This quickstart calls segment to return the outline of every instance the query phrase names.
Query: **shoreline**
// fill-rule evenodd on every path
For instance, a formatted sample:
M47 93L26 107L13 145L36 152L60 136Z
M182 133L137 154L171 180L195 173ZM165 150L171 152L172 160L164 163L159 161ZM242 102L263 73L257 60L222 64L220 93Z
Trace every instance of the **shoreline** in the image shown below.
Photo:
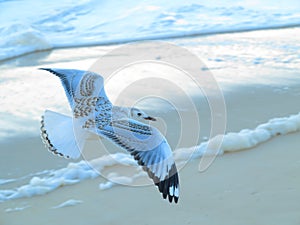
M300 23L291 23L293 24L281 25L276 25L264 27L264 26L260 27L250 28L239 28L230 30L226 30L201 32L202 31L196 32L192 32L185 34L164 35L160 36L148 37L144 37L133 39L128 39L111 41L90 43L75 45L57 46L53 46L47 49L38 50L21 54L20 55L0 60L0 65L8 62L9 61L17 59L21 57L28 56L32 54L37 54L46 52L50 52L55 50L66 49L79 48L100 47L104 47L115 46L134 43L137 42L154 41L158 41L163 40L170 41L170 40L174 41L182 39L199 38L209 36L213 36L225 34L233 34L253 32L259 31L278 30L291 29L300 27Z

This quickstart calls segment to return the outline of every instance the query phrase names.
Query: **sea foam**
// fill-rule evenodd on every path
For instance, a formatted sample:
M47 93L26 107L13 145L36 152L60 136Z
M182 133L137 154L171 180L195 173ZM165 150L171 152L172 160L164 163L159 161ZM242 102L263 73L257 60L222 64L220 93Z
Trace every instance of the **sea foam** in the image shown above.
M30 207L31 206L27 205L22 207L8 208L4 211L8 213L14 212L17 212L25 210L25 209Z
M29 197L46 194L59 188L60 187L75 184L87 179L92 179L98 177L106 167L117 165L136 166L138 169L135 175L131 177L127 177L116 173L111 173L106 176L108 181L99 185L100 190L108 189L119 183L129 185L136 179L146 175L129 154L123 153L116 153L114 154L107 155L88 161L82 161L75 163L69 163L67 167L65 168L49 171L46 175L44 171L41 176L35 176L30 180L28 184L8 190L0 190L0 202L18 198ZM254 129L244 129L236 133L231 132L222 136L223 141L218 152L218 156L228 152L232 152L252 148L279 135L285 135L294 132L300 131L300 113L286 117L270 119L267 123L259 125ZM188 148L182 148L174 151L174 157L178 164L179 164L190 159L195 159L208 154L212 154L212 151L208 147L210 142L220 137L216 136L210 140L201 143L200 145Z
M52 45L43 33L29 25L24 24L20 23L15 23L4 26L0 30L0 35L1 39L0 48L1 49L0 54L0 61L6 59L21 55L28 53L44 50L51 49Z
M70 199L56 206L52 207L54 209L62 208L67 207L74 206L82 203L82 201L80 200Z
M275 118L270 120L266 123L262 124L258 126L254 129L244 129L236 133L230 132L226 134L215 137L208 141L203 142L199 145L188 148L184 148L178 149L174 152L174 158L178 160L186 160L190 158L197 158L204 155L214 154L213 150L209 149L209 143L214 141L214 139L223 139L217 154L221 155L227 152L232 152L255 147L259 144L265 142L278 135L283 135L294 132L300 131L300 113L286 117L280 118Z

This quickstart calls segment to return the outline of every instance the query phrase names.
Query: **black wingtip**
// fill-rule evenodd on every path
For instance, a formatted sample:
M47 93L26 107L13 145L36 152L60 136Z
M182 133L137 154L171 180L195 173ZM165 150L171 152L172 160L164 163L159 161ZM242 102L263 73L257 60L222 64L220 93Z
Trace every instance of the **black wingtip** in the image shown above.
M50 68L37 68L40 70L44 70L56 75L57 75L59 74L52 69Z
M37 68L40 70L44 70L49 72L59 77L64 77L65 75L66 74L62 74L58 72L53 69L49 68Z
M174 196L174 202L177 203L178 203L178 201L179 197Z
M172 203L173 197L174 196L168 195L168 199L170 203Z
M179 198L177 190L178 192L179 188L179 179L177 171L175 164L173 164L170 171L169 170L169 175L163 180L156 183L154 184L159 187L158 188L159 190L162 194L163 199L168 199L169 202L172 203L174 199L174 203L178 203ZM172 191L170 193L170 189L171 187Z
M53 71L49 68L37 68L40 70L45 70L51 72L49 71Z

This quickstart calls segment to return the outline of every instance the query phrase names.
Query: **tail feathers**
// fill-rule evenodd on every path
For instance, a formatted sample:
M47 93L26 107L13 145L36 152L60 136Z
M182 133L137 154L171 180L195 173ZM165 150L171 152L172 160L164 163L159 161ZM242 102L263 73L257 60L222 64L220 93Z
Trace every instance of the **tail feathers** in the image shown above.
M65 115L61 114L48 110L46 110L42 118L41 125L41 135L42 139L48 150L55 154L63 157L68 158L76 159L80 157L83 148L85 143L86 137L86 131L80 127L76 127L76 123L74 123L73 118Z

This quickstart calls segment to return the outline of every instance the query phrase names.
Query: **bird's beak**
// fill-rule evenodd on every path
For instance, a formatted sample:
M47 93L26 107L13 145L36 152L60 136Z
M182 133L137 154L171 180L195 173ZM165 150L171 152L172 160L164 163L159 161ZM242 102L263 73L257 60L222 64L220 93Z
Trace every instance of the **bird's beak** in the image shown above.
M149 117L144 117L145 121L146 120L156 121L157 120L153 117L147 116Z

